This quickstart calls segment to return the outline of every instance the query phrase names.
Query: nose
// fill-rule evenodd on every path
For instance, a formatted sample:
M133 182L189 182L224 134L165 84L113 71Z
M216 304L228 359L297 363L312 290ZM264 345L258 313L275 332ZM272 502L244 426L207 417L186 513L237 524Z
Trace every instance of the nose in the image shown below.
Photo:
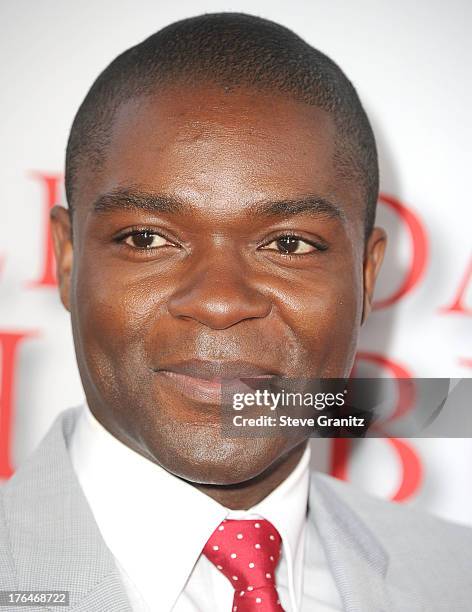
M226 329L245 320L262 318L267 317L271 310L271 302L269 298L250 282L250 273L236 255L230 256L225 256L220 253L217 257L209 257L195 265L192 270L188 270L183 281L170 297L168 304L169 311L174 317L192 319L209 328L217 330Z

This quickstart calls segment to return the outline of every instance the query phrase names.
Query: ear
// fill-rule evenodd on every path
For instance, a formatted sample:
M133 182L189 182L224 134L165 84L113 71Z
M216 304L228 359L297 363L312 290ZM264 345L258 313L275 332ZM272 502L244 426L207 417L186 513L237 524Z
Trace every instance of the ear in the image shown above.
M51 209L50 216L51 229L56 261L56 269L61 300L65 308L70 312L70 288L73 260L72 231L71 214L69 210L61 206L56 205Z
M385 231L381 228L375 227L372 232L367 242L365 249L363 272L364 282L364 294L362 319L361 323L363 324L371 310L374 290L376 281L384 256L387 240Z

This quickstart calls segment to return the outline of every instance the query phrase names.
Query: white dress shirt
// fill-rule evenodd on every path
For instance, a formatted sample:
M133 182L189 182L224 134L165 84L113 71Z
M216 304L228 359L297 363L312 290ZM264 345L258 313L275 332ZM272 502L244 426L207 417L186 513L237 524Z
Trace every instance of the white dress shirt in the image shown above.
M280 533L282 540L281 558L276 571L277 588L283 608L288 612L298 612L302 607L304 542L309 480L309 445L295 468L285 481L254 507L245 511L229 510L205 494L129 448L113 437L96 419L85 404L68 446L73 466L103 538L114 557L134 612L229 612L232 608L234 590L231 584L201 552L210 535L224 518L246 519L263 518L269 520ZM310 585L309 592L316 591L316 597L307 609L313 612L329 612L342 609L338 592L327 566L322 547L318 544L316 551L318 591Z

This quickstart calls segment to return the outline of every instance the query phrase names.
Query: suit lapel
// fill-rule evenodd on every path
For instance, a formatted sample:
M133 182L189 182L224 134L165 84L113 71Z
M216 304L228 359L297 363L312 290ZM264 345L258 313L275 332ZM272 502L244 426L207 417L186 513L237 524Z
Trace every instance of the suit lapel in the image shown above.
M367 526L343 500L332 489L322 475L314 474L310 490L306 554L305 581L310 581L311 545L315 542L315 538L320 540L346 612L364 612L369 609L378 612L392 610L393 602L385 581L388 564L388 554Z
M67 609L67 612L131 612L130 603L124 591L121 579L117 570L116 570L101 580L98 585L78 600L77 604L73 607Z
M60 415L34 454L21 467L4 489L5 512L8 519L12 554L15 564L18 590L68 590L70 594L70 604L67 610L75 612L131 612L131 608L112 555L102 538L89 506L74 472L66 445L74 426L77 409L69 409Z

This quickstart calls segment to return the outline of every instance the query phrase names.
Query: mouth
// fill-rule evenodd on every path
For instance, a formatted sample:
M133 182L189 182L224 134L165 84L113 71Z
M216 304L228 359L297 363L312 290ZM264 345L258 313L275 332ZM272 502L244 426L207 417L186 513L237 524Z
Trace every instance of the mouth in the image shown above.
M192 360L175 364L167 364L153 370L160 379L176 391L193 401L209 404L221 404L223 393L252 392L254 387L246 384L245 380L259 380L263 383L278 376L276 372L245 362L221 362Z

